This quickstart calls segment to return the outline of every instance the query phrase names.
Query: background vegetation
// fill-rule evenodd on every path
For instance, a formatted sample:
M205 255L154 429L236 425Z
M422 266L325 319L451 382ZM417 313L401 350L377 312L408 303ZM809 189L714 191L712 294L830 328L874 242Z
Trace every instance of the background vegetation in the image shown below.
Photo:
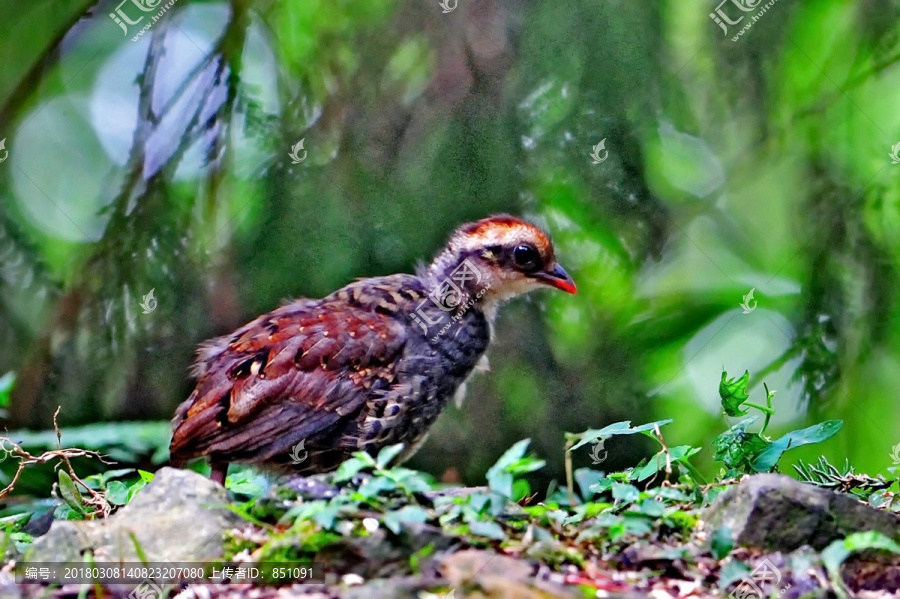
M887 470L898 435L900 367L900 168L889 155L900 139L900 4L895 0L777 2L734 42L732 38L753 14L724 34L708 15L717 8L708 0L548 0L448 3L387 1L180 1L133 43L148 18L124 32L111 18L115 2L0 2L0 132L9 156L0 165L0 374L7 429L49 429L57 406L62 427L91 426L63 434L63 444L95 447L142 468L164 463L168 419L190 390L187 369L198 341L230 330L290 297L324 295L357 277L408 271L431 256L457 224L503 211L524 215L552 230L562 262L580 285L577 297L544 294L508 305L500 319L490 374L476 379L463 410L449 409L412 465L449 480L481 481L487 468L515 441L530 436L533 451L548 460L543 482L562 477L564 432L601 428L612 421L674 419L664 432L669 443L706 447L693 461L712 472L712 438L725 427L717 388L721 372L752 372L751 394L765 398L762 381L777 392L770 435L836 417L846 425L829 443L790 454L809 459L821 452L872 473ZM609 440L607 467L620 470L656 449L636 434ZM288 153L302 139L307 158L294 165ZM603 139L608 157L596 165L589 152ZM140 304L152 289L158 307L146 314ZM752 288L756 309L746 315L740 304ZM56 435L12 437L53 444ZM141 12L130 3L121 8L135 20ZM735 19L741 12L731 4L721 8ZM585 450L574 461L591 463Z

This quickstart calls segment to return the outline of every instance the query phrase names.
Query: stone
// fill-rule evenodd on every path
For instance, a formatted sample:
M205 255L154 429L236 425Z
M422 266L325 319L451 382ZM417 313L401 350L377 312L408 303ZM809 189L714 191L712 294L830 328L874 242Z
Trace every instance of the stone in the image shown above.
M785 475L771 474L760 474L748 477L718 497L702 516L707 534L711 535L722 526L728 527L736 544L771 551L790 552L806 544L819 551L835 540L841 539L854 532L877 531L900 541L900 518L893 513L877 509L850 496L803 483Z
M455 591L453 596L484 599L559 599L583 597L582 593L575 587L562 585L536 576L536 566L530 562L485 550L467 549L449 555L440 560L440 570L446 580L446 585Z
M83 562L83 552L92 552L96 561L142 562L135 547L136 542L148 563L206 562L222 557L224 532L241 524L243 520L228 508L229 502L225 488L195 472L170 468L163 468L156 473L154 480L136 494L130 503L106 519L91 521L54 521L46 535L37 538L25 555L25 562Z

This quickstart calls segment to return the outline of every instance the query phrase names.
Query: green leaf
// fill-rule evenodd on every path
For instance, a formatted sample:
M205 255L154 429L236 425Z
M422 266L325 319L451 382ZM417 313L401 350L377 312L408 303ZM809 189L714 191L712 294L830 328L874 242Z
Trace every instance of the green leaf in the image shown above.
M508 498L515 502L517 502L531 495L531 487L527 480L521 479L516 479L513 484L512 495Z
M515 474L522 474L533 471L544 466L545 462L536 458L525 456L530 439L525 439L516 443L502 455L492 467L488 469L486 476L489 488L494 492L506 498L512 498L514 494L513 486Z
M138 473L143 481L146 483L152 482L156 474L142 470L138 470Z
M389 464L393 461L395 457L403 451L405 446L401 443L385 447L379 451L376 461L377 467L382 469L387 468Z
M227 476L225 487L233 493L255 497L262 495L264 490L263 485L259 483L260 477L256 472L248 468L239 469Z
M634 502L638 500L641 492L635 486L628 484L616 483L612 485L612 495L614 499L626 502Z
M509 498L512 497L513 491L513 483L514 479L511 474L504 472L487 472L488 485L491 491L505 498Z
M596 483L590 486L590 491L596 494L602 493L612 488L616 484L617 484L615 480L609 477L605 477L600 480Z
M475 520L470 522L469 523L469 530L472 534L498 540L503 540L506 538L503 528L495 522L491 521L485 521Z
M721 560L730 554L734 546L734 541L732 533L729 527L725 526L721 526L715 530L710 543L710 549L712 554L717 560Z
M658 487L647 491L654 493L653 494L654 496L673 502L688 502L693 500L688 494L681 490L673 487Z
M511 446L497 461L490 469L505 470L509 466L521 459L525 456L530 440L531 439L523 439Z
M397 467L384 472L383 476L389 478L394 481L404 490L408 493L422 493L430 491L432 487L427 475L421 472L405 468Z
M385 526L395 534L401 534L403 524L421 524L426 522L428 518L428 514L422 507L407 505L398 510L390 511L385 514L383 519Z
M507 466L506 471L516 476L518 476L532 472L542 468L546 465L546 461L532 456L527 456Z
M397 489L397 484L392 480L383 476L374 476L366 480L360 487L358 491L365 499L371 499L383 493Z
M665 507L661 502L648 498L643 500L635 507L635 511L639 514L653 518L658 518L663 516L665 512Z
M16 514L0 518L0 530L8 532L11 531L16 531L26 524L31 518L33 514L32 512L27 512L25 513Z
M352 454L352 457L361 461L368 466L374 468L377 464L374 458L365 451L357 451Z
M111 504L120 506L127 504L129 496L129 489L125 484L119 481L112 481L107 484L106 491L106 498Z
M582 439L567 451L572 451L583 446L596 441L601 438L606 438L619 435L630 435L638 433L642 433L654 430L656 426L661 427L674 421L671 419L665 419L631 428L631 421L623 421L611 424L601 429L590 429L575 436Z
M67 521L75 521L84 520L85 516L83 511L74 509L67 503L62 503L56 509L53 516L54 520Z
M628 512L624 513L624 526L618 529L614 528L610 530L611 539L617 540L629 534L641 536L648 534L652 531L652 524L650 520L644 517Z
M713 459L722 462L730 469L739 469L748 464L750 459L770 444L756 433L747 432L746 428L757 420L756 416L746 419L734 425L727 431L717 436L712 445L715 450Z
M60 469L58 473L58 484L62 497L71 508L80 514L85 514L86 512L81 494L71 477L65 470Z
M317 511L312 517L314 522L323 528L329 530L333 528L341 506L328 504Z
M749 411L741 409L741 405L749 399L747 388L749 384L749 371L745 371L744 375L738 379L727 379L727 373L723 370L719 387L719 392L721 399L723 409L727 415L732 417L745 415Z
M666 451L660 451L645 464L634 469L631 474L630 479L640 482L649 478L655 474L660 470L664 469L667 463ZM674 447L668 450L668 459L673 465L686 460L700 451L700 448L694 448L688 445Z
M338 483L344 482L349 480L369 465L363 460L356 457L352 457L341 463L333 477L333 482Z
M446 504L458 508L461 510L464 508L469 509L477 513L483 511L490 501L491 495L486 493L478 492L474 492L464 497L455 498L451 497L442 497L436 498L443 502L449 502ZM438 502L434 505L440 505Z
M751 466L756 472L767 472L773 469L784 452L790 449L804 445L822 442L834 436L842 427L844 421L838 420L829 420L819 424L791 432L771 443L757 454L752 461Z
M124 468L122 469L118 469L110 470L100 474L100 481L104 486L110 481L117 478L131 474L135 472L135 468Z
M602 472L589 468L581 468L574 471L574 478L581 492L583 498L588 499L596 493L593 489L595 485L606 477Z
M138 492L148 484L148 483L143 480L139 480L134 483L128 487L128 494L127 503L130 503L131 501Z

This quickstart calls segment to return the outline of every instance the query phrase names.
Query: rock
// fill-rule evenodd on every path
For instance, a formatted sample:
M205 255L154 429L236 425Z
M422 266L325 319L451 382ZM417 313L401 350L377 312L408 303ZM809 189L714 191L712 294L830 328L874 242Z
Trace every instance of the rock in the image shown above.
M139 492L130 503L108 518L94 521L54 521L47 534L37 539L25 555L25 562L81 562L85 551L93 552L96 561L141 562L135 547L135 540L148 562L204 562L223 557L223 531L241 524L241 518L228 509L229 502L224 488L195 472L162 467L156 474L154 480Z
M584 596L574 587L568 587L535 576L535 566L530 562L488 551L469 549L452 554L441 560L440 569L447 581L447 585L454 590L453 597L459 597L501 599L536 599L575 598Z
M376 597L380 599L420 599L427 596L427 590L436 583L422 576L414 577L395 577L388 579L376 579L359 586L351 586L333 590L333 596L343 599L371 599Z
M739 484L723 493L706 511L702 517L709 535L724 525L729 528L736 544L773 551L790 552L806 544L820 551L831 542L855 532L874 530L900 541L900 517L890 512L876 509L848 495L838 493L800 482L787 476L772 474L761 474L748 477Z

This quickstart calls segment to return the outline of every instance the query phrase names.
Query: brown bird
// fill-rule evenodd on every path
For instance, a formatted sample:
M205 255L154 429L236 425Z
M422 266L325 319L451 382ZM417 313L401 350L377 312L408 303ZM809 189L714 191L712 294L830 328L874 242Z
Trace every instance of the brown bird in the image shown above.
M248 463L279 471L306 475L331 471L354 452L362 450L373 453L388 445L402 443L406 446L395 463L410 457L425 439L428 430L455 394L461 399L466 381L484 356L492 334L492 323L501 302L546 285L574 294L576 285L556 260L552 242L540 228L511 216L499 215L459 227L429 266L416 275L402 274L357 280L322 299L299 299L257 318L229 335L202 343L192 373L196 380L196 390L176 409L170 453L175 466L202 455L210 459L213 480L223 483L230 462Z

